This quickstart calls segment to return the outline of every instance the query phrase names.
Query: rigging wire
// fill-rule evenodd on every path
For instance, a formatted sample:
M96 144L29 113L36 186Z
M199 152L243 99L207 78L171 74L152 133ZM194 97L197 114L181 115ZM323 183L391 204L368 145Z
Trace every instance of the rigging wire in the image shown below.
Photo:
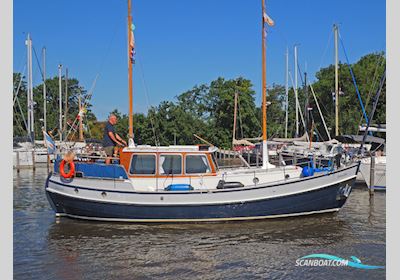
M96 85L97 81L101 74L102 73L105 62L109 55L112 46L119 29L117 28L119 23L118 20L115 24L113 29L114 31L112 34L111 38L106 49L105 55L102 57L98 70L88 94L84 97L83 101L82 110L87 108L89 104L89 102L93 94L95 85ZM68 132L66 139L68 138L71 132L71 128ZM77 115L72 125L73 126L77 120Z
M303 116L303 115L300 104L298 103L300 102L297 102L299 111L300 111L300 115L304 129L306 134L307 140L308 141L310 141L307 131L307 130ZM292 76L290 71L289 70L289 74L292 84L292 85L294 88L294 84Z
M23 120L26 131L27 129L27 123L24 116L24 111L23 113L18 97L17 100L16 98L19 109L21 112L21 116Z
M42 78L42 81L44 81L44 74L40 65L40 64L36 51L34 46L32 44L32 46L36 60L37 64L38 67Z
M13 108L13 113L15 117L15 121L17 125L21 132L22 133L26 132L25 131L21 124L21 121L19 119L17 110L16 109L14 105Z
M99 76L99 74L97 74L90 90L89 91L88 95L85 97L84 102L82 106L82 110L87 108L89 104L90 103L88 103L90 99L93 94L94 88L96 84L97 80ZM78 114L75 118L73 123L72 126L74 126L78 119ZM68 138L70 134L72 129L70 129L67 134L66 139Z
M371 96L372 96L372 92L373 92L378 81L378 68L383 66L383 65L385 61L385 57L383 56L377 58L376 69L375 67L373 82L370 88L370 90L368 94L366 103L365 107L367 108L369 104ZM363 115L361 113L360 121L359 119L358 128L361 124L363 119ZM379 65L379 59L382 59L381 63Z
M14 97L13 104L14 106L16 99L17 101L19 91L20 89L20 87L22 83L22 78L24 74L26 69L26 65L24 65L23 72L22 74L21 72L21 74L18 86L16 91L14 91ZM15 87L15 83L13 89L13 91Z
M298 69L302 83L304 84L301 71L300 65L298 63ZM325 105L323 104L325 103L321 103L326 113L329 114L329 112ZM311 86L311 83L310 84Z
M329 46L331 42L333 36L333 32L330 32L330 34L327 45L326 46L325 51L324 51L320 61L320 66L319 64L318 70L320 70L323 62L323 60L325 57Z
M309 85L311 89L312 94L316 103L318 110L320 114L321 119L323 123L325 130L329 140L331 140L331 139L328 128L327 128L324 117L319 106L319 103L315 94L312 84L310 82L310 85ZM321 138L322 140L322 137Z
M20 79L21 81L23 78L24 73L25 75L26 65L27 67L25 60L26 62L26 59L27 55L25 54L20 66L19 69L23 68L23 74L20 70L19 73L21 74ZM13 90L14 92L15 85L15 81L13 81Z
M350 72L357 94L362 110L362 112L367 123L369 122L368 117L365 110L362 100L361 95L358 88L355 77L353 72L348 58L347 53L344 46L343 40L340 34L340 32L338 32L339 37L345 57L347 61L348 69L349 67Z
M148 87L144 76L143 65L141 61L141 59L137 59L141 72L140 70L142 81L143 86L144 88L147 107L149 113L150 108L150 104L148 94ZM151 125L156 146L160 146L160 142L155 129L156 122L151 114L148 113L148 116L149 116Z
M19 91L22 84L23 77L25 73L26 69L26 63L22 63L24 62L20 63L22 64L20 68L24 67L23 68L22 72L18 72L21 74L20 77L19 83L16 91L14 91L15 85L14 81L13 84L13 89L15 97L14 96L13 105L13 111L15 109L15 116L18 117L18 111L16 110L15 105L15 101L17 101L18 107L21 113L21 115L25 128L25 130L24 130L20 124L20 123L17 119L17 122L22 129L21 131L22 133L26 130L27 130L27 123L24 116L24 113L21 106L19 101L18 96ZM24 58L23 62L26 58L26 54L25 53Z

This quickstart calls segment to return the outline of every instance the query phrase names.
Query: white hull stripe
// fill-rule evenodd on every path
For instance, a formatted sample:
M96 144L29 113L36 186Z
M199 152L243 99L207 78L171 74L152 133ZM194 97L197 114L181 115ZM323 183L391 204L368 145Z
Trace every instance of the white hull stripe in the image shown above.
M255 220L277 218L281 218L299 216L306 215L319 214L339 211L340 208L329 209L316 211L305 212L289 214L284 214L264 216L243 217L221 218L215 218L193 219L131 219L113 218L109 218L91 217L74 215L62 213L56 213L56 217L61 217L66 216L72 218L89 220L113 222L127 222L160 223L165 223L188 222L201 222L236 221Z

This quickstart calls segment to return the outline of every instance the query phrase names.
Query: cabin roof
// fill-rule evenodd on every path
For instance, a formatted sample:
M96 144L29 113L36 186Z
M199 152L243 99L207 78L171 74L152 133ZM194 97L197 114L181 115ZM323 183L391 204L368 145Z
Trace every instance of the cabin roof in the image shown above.
M361 143L363 139L363 135L339 135L334 138L343 143ZM386 142L385 139L369 135L367 135L365 143L372 143L383 144Z
M194 145L183 145L161 146L139 145L137 145L133 147L126 147L121 151L126 152L179 152L177 153L182 152L188 153L193 152L198 152L200 151L205 153L209 153L217 151L217 147L202 146Z

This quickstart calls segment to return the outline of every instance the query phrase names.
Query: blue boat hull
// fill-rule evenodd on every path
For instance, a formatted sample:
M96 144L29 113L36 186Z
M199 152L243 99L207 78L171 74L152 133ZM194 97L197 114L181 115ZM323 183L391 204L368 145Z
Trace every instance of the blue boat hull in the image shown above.
M77 218L112 221L153 222L205 221L232 220L242 220L283 217L319 213L338 211L344 204L351 191L355 178L318 189L300 193L278 197L238 203L234 203L191 205L146 205L122 204L87 200L63 195L46 190L46 194L51 205L55 212L60 216L67 216Z

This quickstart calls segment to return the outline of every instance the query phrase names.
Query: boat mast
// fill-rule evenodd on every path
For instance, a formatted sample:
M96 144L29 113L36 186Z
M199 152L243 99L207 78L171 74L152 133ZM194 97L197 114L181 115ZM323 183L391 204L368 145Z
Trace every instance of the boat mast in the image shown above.
M28 136L32 141L31 136L31 126L30 103L30 35L28 32L26 43L25 43L27 47L27 84L28 88L27 93L27 132Z
M33 89L32 68L32 41L30 37L30 34L28 33L26 42L27 48L27 71L28 71L27 75L28 81L27 102L27 110L28 124L27 129L28 131L28 135L32 143L34 143L34 124L33 103Z
M289 69L288 68L289 64L289 60L288 47L286 50L286 65L285 82L285 91L286 95L285 108L286 113L285 118L285 138L287 138L288 122L288 92L289 94L288 85L288 73Z
M307 133L309 125L309 109L308 111L309 105L309 98L308 94L307 79L307 66L305 66L306 71L304 73L304 83L305 101L305 112L304 110L305 118L305 133Z
M298 67L297 62L298 64L297 53L297 45L295 45L294 48L294 64L295 70L294 68L295 80L295 89L296 113L296 133L295 137L299 137L299 120L298 113L299 115L298 108L299 104L298 103L298 82L297 75Z
M83 115L81 101L81 92L79 92L78 100L79 112L79 141L84 141L83 132L83 119L82 121Z
M333 27L334 28L335 50L335 135L338 136L339 134L339 90L338 71L338 27L335 23Z
M132 62L133 64L132 57L132 51L131 41L133 40L132 35L132 26L131 5L131 0L128 0L128 88L129 110L129 146L130 146L134 145L133 138L133 95L132 74Z
M59 131L60 141L61 143L63 138L62 135L62 80L61 76L62 72L62 66L60 63L58 67L59 73Z
M232 145L232 149L234 148L234 144L236 137L236 130L237 114L237 110L238 94L237 89L235 90L234 99L234 117L233 128Z
M43 66L43 107L44 109L43 114L44 130L47 134L47 102L46 83L46 62L45 58L46 54L46 49L44 46L42 50Z
M66 68L65 77L65 93L64 110L64 127L63 131L65 132L65 138L67 141L67 133L68 129L67 126L67 122L68 104L68 68Z
M267 136L267 110L266 87L266 24L267 16L266 11L265 4L264 0L260 0L262 1L262 104L263 120L262 124L263 132L263 143L262 164L262 168L267 169L269 164L268 159Z

